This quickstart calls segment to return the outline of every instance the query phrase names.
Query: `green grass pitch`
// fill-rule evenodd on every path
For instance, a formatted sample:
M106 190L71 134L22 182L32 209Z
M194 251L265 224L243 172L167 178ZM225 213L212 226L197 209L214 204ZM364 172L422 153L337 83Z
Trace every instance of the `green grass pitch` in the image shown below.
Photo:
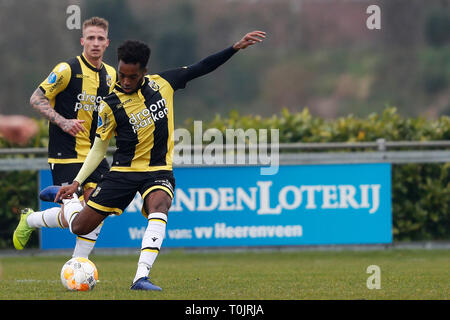
M62 266L69 258L65 256L0 256L0 300L141 300L146 299L169 300L340 300L364 299L369 300L413 300L448 300L450 296L450 250L411 250L389 249L363 251L341 250L317 251L301 250L297 251L289 250L234 252L191 252L171 250L161 252L154 266L151 275L153 282L163 288L163 292L137 292L129 290L136 268L138 255L115 255L93 254L90 259L97 265L100 280L94 290L87 292L72 292L65 290L59 279L59 273ZM368 289L367 282L372 273L367 273L367 268L373 264L379 267L380 289Z

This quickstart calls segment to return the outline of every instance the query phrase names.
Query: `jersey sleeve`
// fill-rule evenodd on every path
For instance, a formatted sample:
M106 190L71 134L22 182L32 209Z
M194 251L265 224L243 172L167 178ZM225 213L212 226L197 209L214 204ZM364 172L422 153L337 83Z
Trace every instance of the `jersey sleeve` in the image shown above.
M169 70L159 73L159 75L167 81L168 81L174 91L185 88L186 84L188 81L188 67L179 67L181 68L177 68Z
M54 99L59 93L65 90L70 81L71 75L71 68L69 64L65 62L62 62L55 66L54 68L47 78L41 83L39 87L47 98L50 100Z
M164 72L158 73L161 77L168 81L174 90L183 89L189 81L207 74L213 71L223 64L233 56L237 51L232 47L228 47L228 48L207 57L199 62L192 65L173 69Z
M106 141L99 139L97 136L94 143L87 156L80 170L74 180L78 182L80 185L93 173L100 163L104 158L110 141Z
M110 140L116 128L117 124L111 108L104 100L99 104L98 111L98 121L97 126L96 137L98 137L102 140Z

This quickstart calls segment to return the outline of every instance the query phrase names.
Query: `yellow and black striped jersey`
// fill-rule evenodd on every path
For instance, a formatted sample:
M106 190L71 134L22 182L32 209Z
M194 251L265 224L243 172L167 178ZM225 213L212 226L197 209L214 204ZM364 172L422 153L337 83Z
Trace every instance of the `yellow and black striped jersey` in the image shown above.
M146 75L140 87L134 93L125 93L118 82L111 94L107 96L99 106L99 114L97 136L105 141L115 135L117 149L114 154L111 171L121 171L125 172L132 171L138 172L168 170L172 170L174 143L174 130L173 97L175 90L185 88L187 82L212 71L229 59L237 51L231 47L220 52L212 55L193 65L169 70L158 74Z
M113 67L103 63L100 69L96 68L82 55L76 57L60 63L54 68L46 80L41 83L39 87L49 100L52 107L62 116L68 119L73 119L86 120L83 124L85 130L78 133L75 138L69 134L64 132L58 125L49 122L49 135L48 158L48 163L83 163L93 143L97 126L98 112L98 106L101 100L111 92L117 80L117 73Z
M168 81L159 75L146 75L143 80L141 87L132 94L127 94L121 89L120 85L116 85L112 93L105 98L99 107L99 114L97 136L104 140L109 139L115 134L117 150L114 154L111 171L147 171L172 170L173 146L174 146L172 137L174 129L173 110L173 96L174 90Z

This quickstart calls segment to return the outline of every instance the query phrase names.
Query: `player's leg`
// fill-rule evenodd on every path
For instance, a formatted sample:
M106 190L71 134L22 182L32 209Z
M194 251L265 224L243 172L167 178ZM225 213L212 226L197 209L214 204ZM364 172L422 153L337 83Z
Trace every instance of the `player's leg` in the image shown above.
M75 247L73 252L72 257L81 257L88 258L92 251L95 245L103 225L101 222L94 230L86 234L81 234L77 236L76 241ZM90 195L94 190L98 183L109 170L109 165L105 158L92 174L88 177L83 185L82 190L78 193L83 196L83 200L81 204L84 206L88 200ZM62 214L61 217L62 223L64 227L68 227L68 222L65 218L65 214ZM72 166L74 167L76 172L78 172L82 164L73 164ZM63 211L64 209L64 204L69 200L63 200Z
M88 258L95 244L101 230L103 223L95 224L97 222L94 221L86 224L90 225L95 225L94 229L88 233L84 234L78 234L75 248L72 257L81 257ZM51 208L60 213L57 215L61 228L66 228L70 226L70 223L78 213L82 211L83 205L76 194L74 194L72 199L66 199L62 200L63 204L61 208ZM26 219L32 221L26 224L38 227L50 227L46 224L39 223L39 218L43 220L49 210L41 212L32 212ZM54 198L58 189L60 188L54 188L50 191L53 193L51 198ZM84 196L89 196L90 193L88 189ZM34 220L38 220L35 223Z
M18 250L22 250L26 246L33 231L38 228L48 227L49 228L65 228L68 226L64 221L64 217L60 206L59 206L40 211L34 211L29 208L22 210L19 223L13 234L13 241L14 247ZM71 176L75 177L76 173L80 169L72 164L63 165L59 164L50 164L50 168L54 185L61 185L68 182ZM49 197L52 192L50 188L45 196Z
M61 220L61 207L55 207L39 212L34 212L32 209L28 208L21 210L21 214L19 222L13 234L13 242L14 246L17 250L21 250L25 248L33 231L37 228L47 227L58 228L56 227L63 228Z
M136 290L160 290L162 289L154 285L148 280L148 276L161 248L166 232L167 219L173 196L174 181L173 176L168 179L158 179L159 185L154 185L149 188L143 193L145 213L147 214L148 224L142 240L141 251L136 274L131 289Z
M39 196L43 201L53 201L59 186L71 183L77 174L82 164L78 163L60 164L50 163L50 170L52 175L53 185L42 190ZM67 224L64 217L62 208L58 206L48 209L31 213L27 218L27 222L30 227L35 228L49 227L50 228L67 228Z
M122 172L108 172L89 196L89 198L84 208L77 213L76 207L65 210L65 217L69 224L70 231L78 236L79 243L86 242L85 246L89 249L88 245L91 244L92 249L102 228L103 221L108 215L113 214L120 215L129 204L135 196L137 187L133 181L127 181ZM66 208L73 203L73 199L68 200L63 200ZM83 246L78 249L83 249Z
M71 232L79 236L82 235L86 235L91 233L97 229L97 228L103 221L107 216L107 215L100 214L89 206L84 206L80 212L74 212L71 216L69 220L69 227Z
M81 235L77 235L75 247L73 252L72 257L82 257L88 259L92 251L95 246L97 240L103 225L102 221L94 230L86 234ZM87 188L84 192L84 198L86 202L94 188Z
M104 220L110 213L121 213L124 209L115 209L102 205L106 202L107 204L114 192L110 187L115 184L110 180L102 181L94 190L92 194L89 194L89 199L84 207L81 207L81 203L77 200L75 194L73 199L63 200L65 206L64 213L65 218L68 222L69 227L71 232L77 235L79 237L94 243L97 239ZM91 201L92 197L96 199L96 202ZM98 210L99 207L103 210Z
M87 234L77 236L76 243L73 253L72 257L81 257L88 258L90 254L94 248L97 240L102 229L103 223L100 223L94 230ZM84 201L86 204L90 196L95 189L97 185L103 177L109 170L109 165L105 158L99 165L95 171L86 179L84 186Z

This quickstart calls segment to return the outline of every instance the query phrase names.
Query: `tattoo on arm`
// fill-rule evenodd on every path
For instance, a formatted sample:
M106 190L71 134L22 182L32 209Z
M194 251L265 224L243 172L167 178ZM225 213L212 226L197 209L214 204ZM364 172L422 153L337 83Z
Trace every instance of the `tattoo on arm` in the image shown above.
M67 129L68 121L54 110L54 109L50 104L49 100L47 98L39 88L37 88L30 98L30 103L34 109L35 109L51 122L61 127L65 131L66 127Z

